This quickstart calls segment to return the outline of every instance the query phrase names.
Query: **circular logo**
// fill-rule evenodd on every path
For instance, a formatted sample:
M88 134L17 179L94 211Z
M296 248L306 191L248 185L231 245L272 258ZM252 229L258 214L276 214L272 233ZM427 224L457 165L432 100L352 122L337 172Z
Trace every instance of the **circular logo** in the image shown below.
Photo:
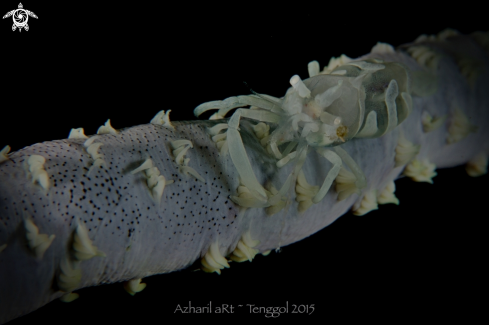
M26 11L22 9L18 9L12 14L14 23L17 27L22 27L26 25L28 20L28 15Z

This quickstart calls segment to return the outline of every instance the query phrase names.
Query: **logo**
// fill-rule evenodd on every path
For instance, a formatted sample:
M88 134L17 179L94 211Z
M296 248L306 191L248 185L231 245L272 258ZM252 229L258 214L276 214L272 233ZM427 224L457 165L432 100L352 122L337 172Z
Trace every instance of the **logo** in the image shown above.
M3 16L3 19L7 18L11 16L12 16L14 24L12 26L12 31L14 31L18 28L20 33L22 29L23 27L27 32L29 29L29 27L27 23L28 21L28 17L30 16L37 19L38 17L32 12L28 10L23 9L23 5L19 2L18 8L9 12Z

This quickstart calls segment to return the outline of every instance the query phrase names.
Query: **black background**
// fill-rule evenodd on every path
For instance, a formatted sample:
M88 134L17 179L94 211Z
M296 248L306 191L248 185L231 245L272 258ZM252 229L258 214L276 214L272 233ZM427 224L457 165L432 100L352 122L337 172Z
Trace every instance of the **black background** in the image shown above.
M0 20L1 61L0 148L8 144L15 150L39 142L66 138L71 128L84 127L86 134L93 134L109 117L115 129L148 123L158 111L172 109L171 120L194 119L192 109L203 102L249 93L242 81L247 82L255 91L281 97L285 92L291 75L307 76L307 62L318 59L322 68L332 57L343 53L353 58L365 54L380 40L396 46L412 41L422 33L435 34L448 27L467 33L489 29L483 11L466 2L451 8L445 4L431 9L421 3L324 3L321 7L311 3L278 3L271 9L245 2L231 4L148 2L55 2L23 1L24 8L33 11L40 19L29 18L30 31L11 32L12 18ZM326 322L339 313L345 321L359 316L366 320L438 318L455 314L465 317L482 310L483 301L477 294L487 289L487 221L487 176L474 179L467 176L463 167L439 170L433 185L402 179L396 182L400 206L388 205L361 218L347 214L316 234L267 257L259 256L251 263L234 264L220 276L187 270L146 278L148 288L133 297L124 292L120 283L79 290L80 298L69 305L56 301L10 324L23 324L44 321L54 324L70 323L135 322L167 323L171 320L226 321L265 319L265 315L250 314L245 304L282 307L285 303L315 305L313 315L282 314L278 319L319 320ZM189 300L193 306L232 304L238 309L234 315L174 315L177 305L187 306ZM17 7L17 1L1 1L1 15Z

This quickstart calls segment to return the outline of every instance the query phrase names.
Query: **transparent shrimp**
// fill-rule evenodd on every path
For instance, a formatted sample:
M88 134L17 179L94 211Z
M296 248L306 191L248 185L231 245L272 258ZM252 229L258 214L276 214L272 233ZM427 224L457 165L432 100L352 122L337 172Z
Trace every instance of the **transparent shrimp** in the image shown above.
M385 63L380 60L370 59L369 60L353 61L338 67L329 74L319 74L319 64L315 61L308 64L310 77L303 81L297 74L290 79L291 86L282 99L266 95L256 94L229 98L223 101L216 101L200 104L193 112L197 116L208 110L219 109L211 118L222 118L232 109L237 108L228 123L227 138L231 159L239 174L242 182L259 203L254 206L266 207L274 204L289 190L301 169L308 151L312 149L331 163L332 166L312 202L319 203L327 193L338 173L342 164L346 164L356 177L356 185L360 190L366 186L366 180L363 172L347 152L340 147L344 143L356 137L371 138L379 137L389 132L408 117L412 109L412 102L409 89L410 75L407 67L398 63ZM278 168L292 162L294 166L291 173L276 195L269 196L254 174L239 132L240 117L244 117L276 126L264 141L277 160ZM253 109L238 108L253 105ZM286 147L283 153L278 148Z

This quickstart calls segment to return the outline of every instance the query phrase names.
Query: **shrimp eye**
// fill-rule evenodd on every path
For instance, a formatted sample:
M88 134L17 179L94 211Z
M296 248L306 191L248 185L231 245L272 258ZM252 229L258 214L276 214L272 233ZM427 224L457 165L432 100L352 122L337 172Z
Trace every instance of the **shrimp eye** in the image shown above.
M348 128L346 126L342 125L341 125L337 128L336 132L337 136L344 142L345 142L344 138L348 133Z

